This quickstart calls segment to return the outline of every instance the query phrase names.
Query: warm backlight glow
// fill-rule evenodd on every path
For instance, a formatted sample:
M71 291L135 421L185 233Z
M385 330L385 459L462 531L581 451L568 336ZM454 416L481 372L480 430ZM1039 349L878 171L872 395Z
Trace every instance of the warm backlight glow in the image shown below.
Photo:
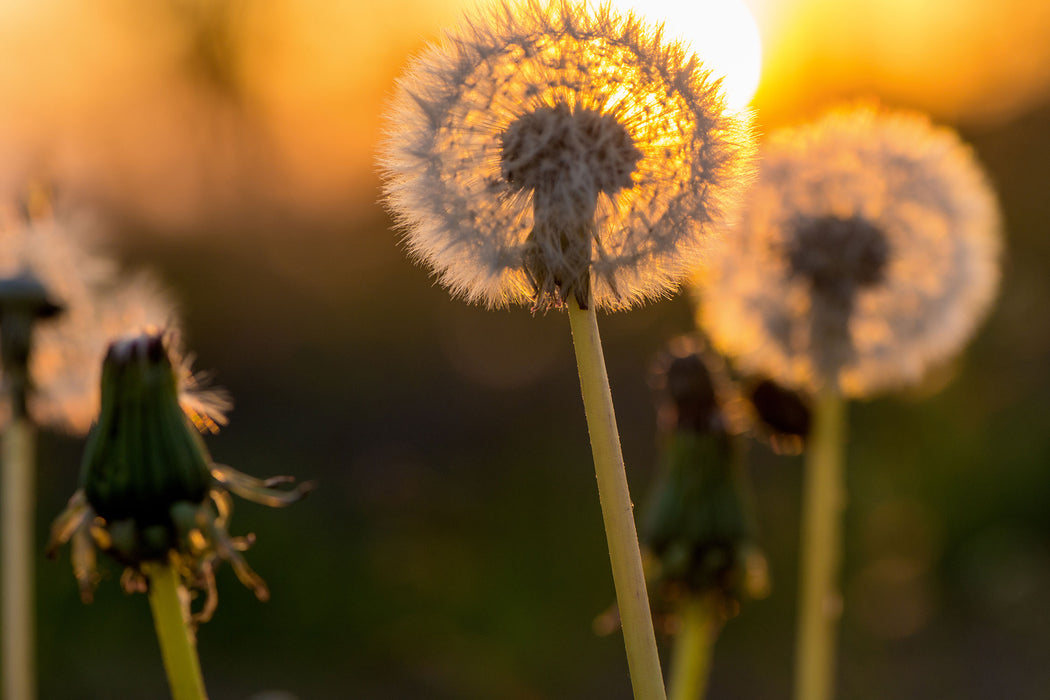
M665 33L668 38L678 38L688 42L714 77L723 77L730 109L744 108L751 100L758 86L761 73L762 50L760 36L755 19L743 0L616 0L621 9L632 10L650 22L665 22Z

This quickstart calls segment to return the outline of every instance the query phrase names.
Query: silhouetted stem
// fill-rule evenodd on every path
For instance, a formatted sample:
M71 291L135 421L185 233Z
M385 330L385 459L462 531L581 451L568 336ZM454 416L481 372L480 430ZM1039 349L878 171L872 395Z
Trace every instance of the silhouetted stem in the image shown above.
M34 427L26 416L12 416L3 434L3 475L0 490L2 501L2 561L0 565L2 580L3 660L2 665L3 699L33 700L36 696L33 578L34 514L33 464L34 460Z
M568 303L568 312L574 344L608 544L617 599L623 629L630 676L636 700L665 700L665 694L643 570L635 523L609 385L594 309L581 310L575 298L570 296Z
M801 572L797 645L795 700L829 700L833 697L836 661L837 626L842 607L839 579L842 553L842 519L846 496L843 466L845 412L842 397L834 387L826 386L819 394L815 411L813 432L807 448L804 483L801 542Z
M188 625L186 605L180 596L181 583L175 569L169 564L153 563L143 567L149 582L149 599L158 638L173 700L206 700L207 696L203 681L194 637Z
M688 596L679 607L680 626L675 637L671 673L668 686L668 700L702 700L706 692L714 643L721 625L716 602L711 595Z

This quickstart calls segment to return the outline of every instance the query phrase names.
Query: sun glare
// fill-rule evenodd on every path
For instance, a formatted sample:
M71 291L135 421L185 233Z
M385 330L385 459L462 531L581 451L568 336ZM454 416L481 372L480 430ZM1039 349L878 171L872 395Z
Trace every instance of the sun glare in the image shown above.
M625 10L632 10L651 22L663 22L666 26L665 31L667 38L678 38L688 42L715 78L723 76L729 107L740 110L750 102L758 86L761 72L762 50L759 30L753 15L742 0L616 0L614 4Z

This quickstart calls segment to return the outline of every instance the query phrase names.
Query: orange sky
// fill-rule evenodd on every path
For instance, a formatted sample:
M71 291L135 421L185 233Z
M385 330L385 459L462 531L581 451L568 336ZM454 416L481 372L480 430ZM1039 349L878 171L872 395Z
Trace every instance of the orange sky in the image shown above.
M66 186L164 224L190 226L202 212L235 211L258 198L291 209L325 212L375 202L372 156L383 102L408 55L459 15L459 0L440 5L429 0L226 0L170 0L147 3L131 0L6 0L0 7L0 90L5 103L0 112L0 191L17 189L27 175L46 174ZM833 97L880 95L893 104L931 110L938 119L954 121L1005 120L1046 96L1050 74L1050 4L1043 0L854 0L747 0L759 21L765 46L764 78L755 104L767 124L808 114Z

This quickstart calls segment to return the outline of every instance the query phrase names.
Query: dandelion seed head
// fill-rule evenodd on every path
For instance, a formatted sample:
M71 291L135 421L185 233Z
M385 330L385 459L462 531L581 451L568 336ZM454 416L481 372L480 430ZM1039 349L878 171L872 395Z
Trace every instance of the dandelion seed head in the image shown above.
M849 396L861 396L918 382L929 367L945 361L965 343L989 309L999 281L1000 217L996 198L970 149L951 130L935 127L922 115L855 105L833 111L814 123L773 133L764 145L757 181L746 199L738 226L713 250L699 282L700 322L716 344L745 371L762 374L792 387L812 390L828 380Z
M0 206L0 277L13 277L27 271L41 281L48 292L64 309L60 317L35 326L29 371L33 387L28 401L30 416L39 424L77 434L85 433L99 410L99 366L112 337L147 328L174 328L174 305L155 278L141 272L123 276L113 261L89 249L83 240L82 222L68 215L43 211L26 218L13 206ZM0 402L0 422L8 419L8 402Z
M621 16L607 5L595 10L585 3L497 0L418 56L401 79L386 121L386 136L379 158L385 180L385 200L403 231L409 253L428 267L454 295L495 308L522 303L541 309L559 305L571 294L605 309L620 309L670 293L696 266L711 224L730 211L738 189L747 179L751 146L749 114L728 115L719 83L710 81L698 60L632 15Z

